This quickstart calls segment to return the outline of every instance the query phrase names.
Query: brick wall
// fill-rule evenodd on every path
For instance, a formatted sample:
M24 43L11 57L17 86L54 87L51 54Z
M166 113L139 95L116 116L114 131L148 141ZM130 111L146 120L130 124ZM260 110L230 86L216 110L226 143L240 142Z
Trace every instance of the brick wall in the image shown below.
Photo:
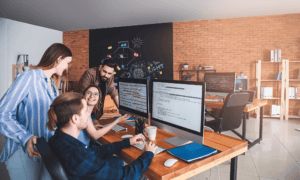
M184 63L188 63L190 69L196 69L200 65L212 65L219 72L235 72L239 74L242 71L250 79L249 85L251 90L256 90L255 85L255 60L270 61L270 50L277 49L282 49L282 59L288 59L291 61L300 61L300 13L296 14L266 16L212 20L181 22L173 23L174 57L174 79L179 80L179 71L182 67ZM278 64L264 64L262 70L262 78L268 78L272 79L278 71ZM290 109L289 114L296 115L300 107L300 100L290 100ZM300 67L300 63L296 64L290 64L290 78L295 77ZM270 86L274 86L274 96L277 95L277 85L273 82L265 82L261 85ZM276 104L278 100L268 100L268 104ZM300 82L292 82L289 86L300 85ZM269 105L265 108L265 114L269 113ZM192 80L196 79L195 75Z
M68 70L68 80L72 82L72 83L67 84L69 85L69 90L72 90L77 87L77 83L84 72L86 70L89 68L89 30L84 30L80 31L71 31L63 32L63 43L68 47L71 49L73 56L72 65Z
M179 80L179 71L182 67L184 63L188 63L190 69L196 69L200 65L212 65L219 72L235 72L239 74L242 71L250 80L249 85L251 90L256 90L255 85L255 60L270 61L270 50L277 49L282 49L282 59L288 59L291 61L300 61L300 13L294 14L267 16L211 20L180 22L173 23L173 58L174 79ZM64 43L73 50L73 60L69 73L69 80L74 81L78 81L81 75L88 67L89 56L88 46L89 30L77 31L64 32L63 37ZM278 71L278 64L273 64L268 67L264 65L262 78L273 78ZM290 114L296 115L300 107L300 100L290 100ZM300 67L300 63L296 64L290 64L290 78L295 77ZM276 104L278 100L269 100L268 104ZM299 85L299 82L291 82L289 86ZM276 84L263 84L263 85L276 87ZM269 110L269 105L265 109L266 114ZM275 89L274 96L278 91ZM196 79L195 75L192 80Z

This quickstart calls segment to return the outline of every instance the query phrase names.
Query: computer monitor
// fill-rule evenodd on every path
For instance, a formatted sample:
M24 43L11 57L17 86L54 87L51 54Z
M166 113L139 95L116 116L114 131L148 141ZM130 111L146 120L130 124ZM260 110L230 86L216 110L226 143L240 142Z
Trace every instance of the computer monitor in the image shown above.
M205 91L205 82L174 81L176 80L156 80L158 79L152 81L151 101L152 100L151 104L152 110L151 125L156 126L163 130L174 134L181 139L183 138L189 140L202 144L203 142L204 120L204 113Z
M230 72L228 73L205 73L204 80L205 83L206 81L206 94L209 95L217 95L221 97L221 98L227 96L227 94L231 93L235 91L235 81L236 73L234 72Z
M142 79L122 78L118 78L119 100L119 113L123 115L126 114L132 114L130 115L137 117L135 118L141 117L148 118L149 110L149 80L147 79Z

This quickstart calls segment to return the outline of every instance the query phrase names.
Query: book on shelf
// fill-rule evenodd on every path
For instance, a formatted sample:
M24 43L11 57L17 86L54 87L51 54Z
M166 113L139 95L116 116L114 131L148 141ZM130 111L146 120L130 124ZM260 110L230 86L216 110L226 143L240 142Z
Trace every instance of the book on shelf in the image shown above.
M281 80L281 76L282 72L279 72L278 75L277 80Z
M278 74L280 73L276 73L276 74L273 78L273 80L277 80Z
M273 87L261 87L261 99L272 98L273 98Z
M279 48L278 53L278 62L281 62L281 50Z
M271 50L271 62L274 62L274 50Z
M289 87L289 99L295 99L299 98L297 96L298 94L297 90L298 92L298 87Z
M280 117L280 106L278 105L271 105L270 114L271 117Z
M278 56L276 48L274 51L274 62L278 62Z

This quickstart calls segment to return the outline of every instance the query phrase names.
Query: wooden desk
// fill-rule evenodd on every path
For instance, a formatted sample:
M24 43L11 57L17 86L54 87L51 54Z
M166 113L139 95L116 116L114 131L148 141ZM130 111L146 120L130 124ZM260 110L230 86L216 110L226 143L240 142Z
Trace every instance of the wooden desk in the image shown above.
M231 131L235 133L235 134L244 140L247 140L249 145L248 148L249 149L262 140L263 124L263 106L267 105L267 100L257 99L255 99L253 103L254 104L247 105L244 110L243 116L243 120L242 135L237 132L234 130ZM259 138L253 141L246 139L246 113L247 113L256 109L257 109L260 108L260 125ZM210 101L206 101L205 103L205 107L213 108L218 109L222 109L223 105L223 102Z
M151 180L154 179L162 180L173 179L186 179L202 172L206 170L224 162L231 159L231 165L230 180L236 180L237 174L237 156L247 151L248 147L248 143L245 141L224 135L208 131L205 131L204 136L204 144L210 147L217 149L221 152L213 156L197 161L193 163L187 163L181 160L179 160L176 164L169 168L164 166L164 163L167 159L175 157L165 152L163 152L155 156L154 157L151 164L148 169L143 175ZM106 135L99 139L99 143L106 144L114 142L121 141L121 136L126 134L130 134L134 135L134 128L123 124L122 125L128 127L127 131L115 132L111 130ZM116 154L127 163L130 164L142 154L143 152L133 147L123 149L120 153ZM163 139L173 137L176 135L158 129L157 134L156 140L152 142L158 145L167 149L173 148L174 146L163 141ZM105 124L113 121L113 119L104 119L100 122ZM110 117L105 114L104 117Z

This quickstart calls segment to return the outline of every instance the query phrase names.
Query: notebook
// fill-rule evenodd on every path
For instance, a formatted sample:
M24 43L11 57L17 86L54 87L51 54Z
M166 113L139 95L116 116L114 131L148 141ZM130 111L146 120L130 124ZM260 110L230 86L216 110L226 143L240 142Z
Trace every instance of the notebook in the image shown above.
M170 148L167 152L176 157L186 162L190 163L204 158L214 154L217 153L217 150L194 142L194 143L189 144L171 149Z
M129 118L125 121L134 121L134 119L133 118ZM121 116L118 116L116 117L113 118L116 119L120 117Z

